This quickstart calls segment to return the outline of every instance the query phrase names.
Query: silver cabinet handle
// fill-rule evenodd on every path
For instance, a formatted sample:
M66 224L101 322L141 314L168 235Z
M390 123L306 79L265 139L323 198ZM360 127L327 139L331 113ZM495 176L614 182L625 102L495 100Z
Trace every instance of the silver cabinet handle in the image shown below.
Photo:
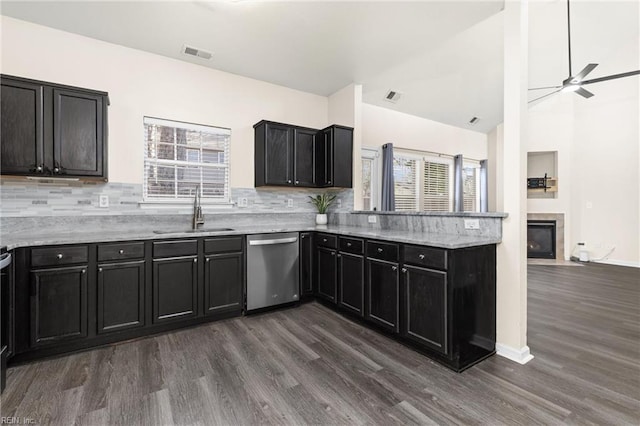
M340 258L341 258L341 254L337 254L337 257Z
M301 234L301 239L305 239L306 236L303 234L302 236Z
M53 170L54 173L59 173L60 169L57 167L56 166Z
M85 274L86 272L86 270L84 269L80 271L82 272L80 273Z
M334 256L336 253L332 251L331 252L331 256Z
M103 272L103 268L99 268L98 271L98 272L102 273Z
M424 254L420 254L419 257L421 260L425 258L425 255Z
M331 184L331 181L328 181L328 184Z
M41 172L43 171L43 167L41 166L37 166L36 169L37 172Z
M396 271L397 270L397 266L392 266L392 271Z
M291 180L287 180L287 183L291 184L293 182Z
M57 259L61 259L63 258L63 254L60 253L56 255Z
M120 255L124 254L124 250L122 249L120 249L119 252Z
M206 258L206 262L209 263L210 262L210 258Z
M377 250L380 254L383 250L382 248L378 248Z
M327 239L325 238L324 237L323 242L327 242Z
M297 181L296 179L295 184L298 185L299 183L298 179Z
M347 247L351 247L352 245L352 243L348 242L347 245Z
M197 259L193 259L193 263L197 263Z
M406 268L402 268L401 271L402 273L406 273L407 271L407 269Z

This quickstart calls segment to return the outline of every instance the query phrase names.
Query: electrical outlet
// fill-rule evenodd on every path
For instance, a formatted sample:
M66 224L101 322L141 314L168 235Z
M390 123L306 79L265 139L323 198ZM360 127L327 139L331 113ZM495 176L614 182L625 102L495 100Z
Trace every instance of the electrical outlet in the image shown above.
M238 201L238 207L244 208L248 207L248 199L246 198L239 198Z
M480 219L464 219L464 223L465 229L473 229L475 230L480 229L479 220Z
M342 201L343 200L339 199L337 201L337 207L338 209L342 208Z
M368 217L368 223L374 224L377 223L377 216L371 215L369 216Z
M105 208L109 207L109 196L107 195L100 195L99 198L99 207L101 208Z
M293 208L294 206L294 204L293 199L287 199L287 207L289 208Z

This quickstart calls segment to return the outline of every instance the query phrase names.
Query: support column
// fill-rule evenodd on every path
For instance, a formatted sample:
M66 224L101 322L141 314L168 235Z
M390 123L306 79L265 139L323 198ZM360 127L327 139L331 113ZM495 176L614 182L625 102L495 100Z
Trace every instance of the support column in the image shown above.
M502 179L496 183L501 187L497 195L497 210L507 212L508 216L503 222L503 231L502 242L497 248L497 353L522 364L533 358L527 345L527 269L526 246L526 156L527 122L528 48L528 0L506 0L504 12L504 122L502 135L498 134L497 141L497 167L501 172Z

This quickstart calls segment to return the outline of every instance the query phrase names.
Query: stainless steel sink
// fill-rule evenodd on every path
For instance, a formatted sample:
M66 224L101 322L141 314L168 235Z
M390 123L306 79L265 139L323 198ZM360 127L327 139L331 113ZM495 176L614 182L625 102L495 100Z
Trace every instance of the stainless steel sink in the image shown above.
M153 232L157 234L165 234L186 233L196 233L219 232L232 231L235 229L229 228L199 228L197 229L193 229L171 230L154 230Z

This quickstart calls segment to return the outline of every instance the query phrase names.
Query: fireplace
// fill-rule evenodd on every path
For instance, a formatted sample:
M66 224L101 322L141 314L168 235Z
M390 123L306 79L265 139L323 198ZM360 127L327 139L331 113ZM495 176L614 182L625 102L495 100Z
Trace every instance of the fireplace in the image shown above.
M556 259L556 221L542 220L528 220L527 227L527 257L529 258Z

